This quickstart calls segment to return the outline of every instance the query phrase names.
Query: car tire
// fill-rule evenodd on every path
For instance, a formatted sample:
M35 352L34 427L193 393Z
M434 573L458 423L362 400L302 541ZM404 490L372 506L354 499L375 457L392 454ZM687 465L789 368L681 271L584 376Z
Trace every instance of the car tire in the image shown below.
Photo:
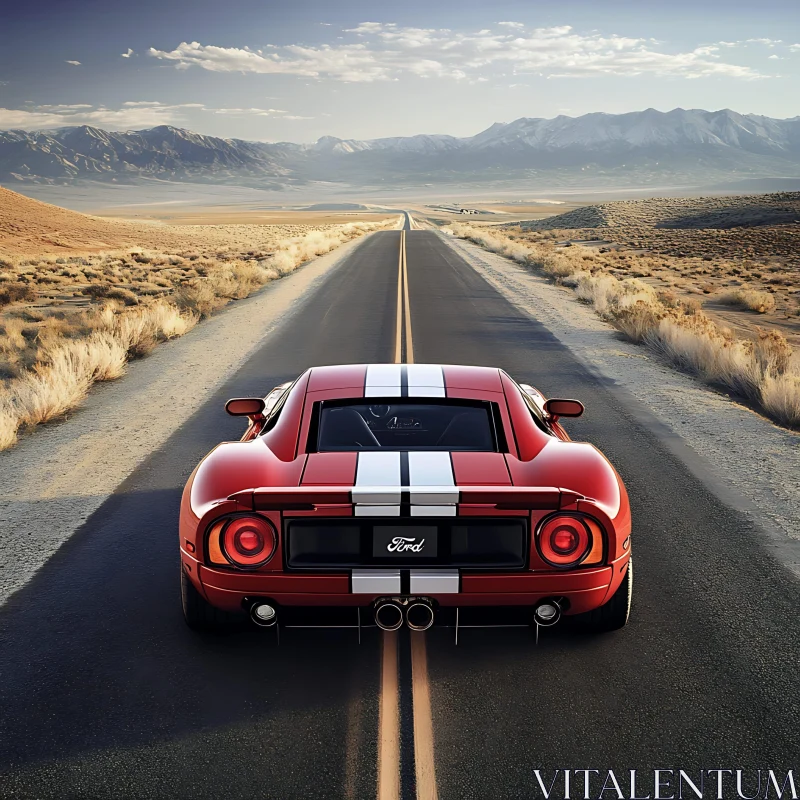
M632 597L633 581L633 573L632 558L630 558L625 576L611 599L602 606L589 612L578 615L574 618L585 631L591 633L604 633L621 629L627 624L629 617Z
M181 601L184 618L187 625L192 629L198 631L219 631L228 627L230 615L212 606L197 590L187 574L181 563Z

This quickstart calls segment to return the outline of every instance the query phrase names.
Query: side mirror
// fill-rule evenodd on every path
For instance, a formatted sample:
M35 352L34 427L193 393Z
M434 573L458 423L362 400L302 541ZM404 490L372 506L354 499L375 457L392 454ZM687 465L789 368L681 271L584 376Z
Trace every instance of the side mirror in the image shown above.
M560 417L580 417L584 411L584 406L580 401L571 399L550 399L545 402L544 406L544 410L554 422Z
M227 401L225 409L229 415L236 416L246 416L252 418L262 417L265 406L265 402L263 398L234 398Z

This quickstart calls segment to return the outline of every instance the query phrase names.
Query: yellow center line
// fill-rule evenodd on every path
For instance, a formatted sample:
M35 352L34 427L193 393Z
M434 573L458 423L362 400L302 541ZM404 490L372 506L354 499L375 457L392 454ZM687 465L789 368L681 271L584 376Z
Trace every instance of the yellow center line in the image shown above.
M405 363L410 364L414 364L410 308L409 286L405 238L405 232L403 232L402 249L403 282L404 296L405 322L406 354Z
M379 709L378 775L377 800L400 800L400 732L398 634L394 632L383 632ZM417 800L438 800L435 771L433 729L425 633L411 633L412 691L414 752ZM414 364L405 229L400 236L394 362ZM405 363L403 343L405 338Z
M432 715L426 651L426 637L424 632L411 632L412 689L413 709L414 750L417 800L438 800L438 795L436 785Z
M400 238L398 266L398 284L397 293L395 346L394 363L402 363L403 307L403 272L405 248L405 231L402 229Z
M379 713L378 776L377 800L400 800L400 746L398 656L398 640L396 632L383 632L381 683Z

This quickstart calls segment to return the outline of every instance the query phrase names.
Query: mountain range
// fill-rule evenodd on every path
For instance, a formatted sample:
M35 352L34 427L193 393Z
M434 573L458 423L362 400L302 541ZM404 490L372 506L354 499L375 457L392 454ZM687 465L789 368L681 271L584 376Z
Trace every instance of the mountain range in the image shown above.
M126 132L111 132L87 126L42 131L0 130L0 179L10 185L16 182L63 183L86 181L136 182L148 179L193 182L232 183L276 189L317 180L361 186L463 181L478 182L549 177L562 182L608 180L633 182L685 177L694 180L800 175L800 117L783 120L725 110L713 111L676 109L666 112L649 109L625 114L590 113L579 117L521 118L509 123L496 123L475 136L423 135L362 140L326 136L311 144L253 142L213 137L169 126Z

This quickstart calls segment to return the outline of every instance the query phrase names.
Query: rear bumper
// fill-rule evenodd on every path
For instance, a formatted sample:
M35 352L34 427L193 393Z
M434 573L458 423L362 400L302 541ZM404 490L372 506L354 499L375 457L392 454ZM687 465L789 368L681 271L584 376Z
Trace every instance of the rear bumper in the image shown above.
M564 597L569 601L567 614L583 613L603 605L619 584L628 561L627 556L610 566L574 570L569 572L477 573L461 572L458 592L440 594L435 592L425 594L442 607L532 606L544 598ZM211 604L224 610L239 611L247 598L267 598L284 607L365 607L371 605L382 593L353 593L350 574L253 573L235 573L210 569L192 560L189 575Z

